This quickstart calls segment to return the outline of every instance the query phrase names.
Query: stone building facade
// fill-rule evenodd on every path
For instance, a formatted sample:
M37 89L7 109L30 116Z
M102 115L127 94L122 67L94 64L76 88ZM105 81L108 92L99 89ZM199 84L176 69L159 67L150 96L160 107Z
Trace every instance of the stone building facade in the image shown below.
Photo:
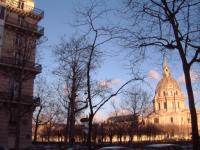
M36 8L33 0L0 0L0 145L4 145L10 149L15 148L16 143L20 145L20 149L31 144L32 140L32 114L36 106L39 105L39 98L33 97L33 89L34 79L37 74L41 72L41 65L35 63L35 57L36 51L37 41L44 33L44 28L39 26L38 27L38 22L43 18L44 12Z

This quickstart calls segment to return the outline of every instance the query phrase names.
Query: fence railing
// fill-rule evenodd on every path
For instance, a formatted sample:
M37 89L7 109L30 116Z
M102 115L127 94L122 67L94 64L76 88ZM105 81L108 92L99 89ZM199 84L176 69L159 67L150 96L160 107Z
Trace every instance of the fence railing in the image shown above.
M8 16L5 20L7 24L13 25L24 29L30 31L32 31L38 33L42 35L44 35L44 27L39 26L36 24L32 24L24 20L19 20L16 18L15 18Z
M20 102L20 103L24 104L39 105L40 105L40 98L38 97L30 96L26 95L22 95L20 99L20 101L17 101L17 96L14 96L11 91L10 93L8 92L0 92L0 102L3 102L1 101L8 103L16 103Z
M39 64L25 60L18 59L10 57L0 57L0 64L11 65L18 67L22 67L20 68L24 67L24 69L29 68L35 70L35 71L40 73L42 69L42 66Z

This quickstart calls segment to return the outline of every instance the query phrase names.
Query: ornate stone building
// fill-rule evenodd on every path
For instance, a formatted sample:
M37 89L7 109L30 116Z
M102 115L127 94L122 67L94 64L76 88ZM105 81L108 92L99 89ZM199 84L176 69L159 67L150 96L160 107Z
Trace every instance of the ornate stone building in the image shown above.
M44 33L44 28L39 26L38 27L38 22L43 18L44 12L36 8L33 0L0 0L0 145L4 145L10 149L18 147L22 148L27 146L31 144L32 140L31 132L32 128L32 114L34 109L39 103L39 98L33 97L33 89L34 79L37 74L41 72L41 65L35 63L35 59L36 51L37 41Z
M180 130L183 126L188 128L189 135L191 132L191 120L190 113L189 109L185 106L184 95L180 87L176 81L171 76L170 69L166 62L165 60L163 67L163 77L158 83L155 91L155 95L153 101L153 107L154 109L152 113L147 116L146 121L147 122L159 125L168 126L178 126ZM200 112L198 109L197 111L198 119L198 124L200 128Z

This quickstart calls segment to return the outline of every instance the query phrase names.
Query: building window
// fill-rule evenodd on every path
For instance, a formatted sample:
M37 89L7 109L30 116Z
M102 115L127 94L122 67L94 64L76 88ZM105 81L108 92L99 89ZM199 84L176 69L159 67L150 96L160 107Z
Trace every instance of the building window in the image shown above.
M22 39L23 41L22 35L18 34L16 34L15 42L16 46L21 46L22 44Z
M167 109L167 102L164 102L164 109Z
M178 103L178 109L180 106L179 101Z
M24 59L21 53L20 52L16 52L15 55L15 64L18 65L23 65L23 61Z
M159 109L160 111L160 103L158 103Z
M18 22L21 26L25 21L24 20L24 16L18 16Z
M16 114L16 110L14 109L12 109L9 114L9 125L16 125L17 122L16 117L17 119Z
M0 7L0 19L4 20L5 12L5 7L1 6Z
M173 122L173 117L170 118L171 122L172 124Z
M188 120L188 123L190 123L190 118L186 119Z
M12 99L16 99L18 96L19 87L19 83L12 78L10 81L10 89L9 90L11 91L9 91L11 98Z
M159 118L154 118L154 122L155 124L159 124Z
M18 4L18 8L23 9L24 9L24 1L19 1Z

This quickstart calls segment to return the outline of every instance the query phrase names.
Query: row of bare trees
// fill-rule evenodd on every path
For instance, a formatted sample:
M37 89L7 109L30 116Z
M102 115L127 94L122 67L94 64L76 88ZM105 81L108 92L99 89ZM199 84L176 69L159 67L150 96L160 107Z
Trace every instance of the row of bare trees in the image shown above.
M187 140L188 136L190 136L190 133L189 126L183 126L185 125L180 126L176 125L164 125L164 126L152 124L138 124L136 125L133 121L129 122L126 121L122 122L113 122L95 123L93 124L93 128L94 128L92 133L91 142L94 144L108 143L112 144L118 142L130 142L139 141L137 142L146 141L167 140L173 139L178 137L180 139ZM45 124L47 125L43 125L43 127L39 132L39 141L46 142L64 142L66 129L64 123L63 125L59 124ZM87 142L87 135L84 130L86 128L82 125L75 125L75 129L74 133L75 143L79 143L86 144ZM126 128L123 127L126 126Z

